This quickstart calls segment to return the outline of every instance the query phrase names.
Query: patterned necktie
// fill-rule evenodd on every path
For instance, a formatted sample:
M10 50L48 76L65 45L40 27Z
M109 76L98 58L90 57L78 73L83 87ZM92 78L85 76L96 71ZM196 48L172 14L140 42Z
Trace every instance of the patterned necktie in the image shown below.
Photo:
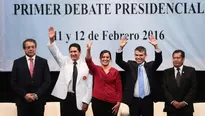
M76 83L78 73L76 64L77 64L76 60L73 64L74 64L73 67L73 90L75 93Z
M30 67L29 68L31 77L33 77L33 72L34 68L33 63L33 58L29 58L30 62Z
M177 70L176 80L178 87L180 87L180 83L181 77L180 72L180 68L177 68Z
M144 85L144 79L143 70L143 66L141 65L139 65L138 70L138 76L139 90L139 96L140 98L144 98L145 94Z

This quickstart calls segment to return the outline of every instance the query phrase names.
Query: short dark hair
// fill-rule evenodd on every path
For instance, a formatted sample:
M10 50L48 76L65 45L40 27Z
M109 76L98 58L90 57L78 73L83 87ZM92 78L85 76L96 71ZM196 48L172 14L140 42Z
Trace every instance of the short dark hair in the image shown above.
M184 60L185 56L185 52L183 50L177 49L179 50L175 50L172 55L172 57L173 57L175 53L181 53L181 56Z
M146 48L142 46L139 46L135 48L135 51L144 52L145 54L146 55L147 55Z
M32 42L36 45L34 46L37 47L37 44L35 40L30 38L29 38L23 41L23 49L27 48L26 47L25 43L28 42Z
M110 51L106 50L104 50L100 52L100 58L102 58L105 53L108 53L110 56L111 61L112 59Z
M79 52L81 52L81 48L79 44L75 43L72 43L69 47L69 52L71 47L76 47L77 48Z

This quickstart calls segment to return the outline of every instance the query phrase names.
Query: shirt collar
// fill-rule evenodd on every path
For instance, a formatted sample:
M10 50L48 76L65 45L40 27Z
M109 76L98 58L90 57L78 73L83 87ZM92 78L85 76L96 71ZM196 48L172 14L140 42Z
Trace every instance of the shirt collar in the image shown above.
M144 66L145 62L144 62L140 64L140 66Z
M80 60L75 61L77 62L77 66L80 62ZM73 59L72 62L73 63L74 63Z
M36 55L32 56L34 57L31 57L33 60L34 62L36 58ZM29 60L31 58L28 56L26 54L26 59Z
M182 71L183 67L183 65L179 67L180 71ZM177 70L177 67L174 67L175 70Z

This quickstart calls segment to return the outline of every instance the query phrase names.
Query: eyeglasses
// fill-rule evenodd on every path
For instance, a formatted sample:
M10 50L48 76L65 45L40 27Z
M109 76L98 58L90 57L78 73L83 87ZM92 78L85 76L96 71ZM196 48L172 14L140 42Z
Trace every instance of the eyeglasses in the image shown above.
M36 47L34 46L28 46L24 48L29 49L31 48L34 49Z

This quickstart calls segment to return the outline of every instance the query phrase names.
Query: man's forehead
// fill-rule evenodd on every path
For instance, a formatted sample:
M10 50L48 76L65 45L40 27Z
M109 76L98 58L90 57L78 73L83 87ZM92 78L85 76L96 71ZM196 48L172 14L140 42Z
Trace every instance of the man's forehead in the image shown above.
M173 57L181 57L181 53L175 53L174 52Z
M80 52L76 49L74 50L70 50L70 52Z
M76 47L72 47L71 46L70 51L75 51L79 49Z
M27 45L28 44L36 44L34 42L28 41L24 43Z
M135 54L144 54L146 52L142 51L137 51L136 49Z
M183 58L180 56L173 56L173 58Z

